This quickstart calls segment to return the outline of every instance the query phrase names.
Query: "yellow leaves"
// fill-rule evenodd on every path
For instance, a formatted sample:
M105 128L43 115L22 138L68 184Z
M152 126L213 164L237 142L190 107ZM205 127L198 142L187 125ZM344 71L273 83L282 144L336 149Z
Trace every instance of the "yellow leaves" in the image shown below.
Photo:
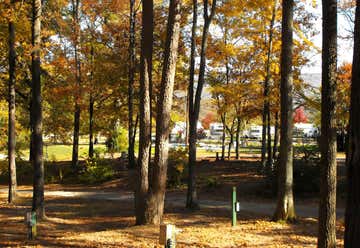
M317 51L319 53L321 53L321 48L317 47L312 41L308 39L300 29L298 26L299 25L294 25L294 28L295 32L304 43L310 47L311 47Z

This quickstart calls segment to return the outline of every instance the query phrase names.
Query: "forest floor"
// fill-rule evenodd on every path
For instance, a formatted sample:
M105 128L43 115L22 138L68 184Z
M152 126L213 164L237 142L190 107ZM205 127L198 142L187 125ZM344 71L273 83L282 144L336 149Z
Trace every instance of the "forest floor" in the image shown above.
M220 162L202 161L198 167L201 210L192 212L184 208L185 187L181 187L167 192L167 197L164 222L175 224L181 231L177 237L177 247L316 247L317 225L317 197L310 195L295 196L299 217L297 222L292 224L271 222L271 214L275 205L275 198L268 192L263 192L267 186L263 177L258 171L257 165L253 161L231 162ZM47 219L38 225L38 238L34 241L26 241L26 228L24 224L24 214L31 209L31 186L21 186L19 196L15 205L6 205L6 186L0 186L0 247L163 247L158 244L159 226L135 226L135 219L133 215L133 202L130 182L128 172L124 170L118 179L96 186L74 185L46 185L46 209ZM238 222L236 227L231 227L230 211L228 202L233 185L238 187L238 198L241 203L241 211L238 215ZM343 228L343 202L340 198L339 203L337 228L338 245L342 246ZM208 183L208 177L216 181L215 185Z

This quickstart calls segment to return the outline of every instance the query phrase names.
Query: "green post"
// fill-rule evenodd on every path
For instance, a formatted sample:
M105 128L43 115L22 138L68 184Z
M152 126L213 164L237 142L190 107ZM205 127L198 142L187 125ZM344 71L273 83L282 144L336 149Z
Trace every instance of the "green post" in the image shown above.
M26 223L28 230L28 239L30 240L34 240L36 238L37 234L36 226L37 222L36 216L36 212L29 212L27 213L26 214Z
M31 230L32 236L31 234L32 239L35 239L37 235L37 219L36 212L32 212L31 219Z
M232 198L232 226L236 226L237 219L236 206L236 187L233 187Z

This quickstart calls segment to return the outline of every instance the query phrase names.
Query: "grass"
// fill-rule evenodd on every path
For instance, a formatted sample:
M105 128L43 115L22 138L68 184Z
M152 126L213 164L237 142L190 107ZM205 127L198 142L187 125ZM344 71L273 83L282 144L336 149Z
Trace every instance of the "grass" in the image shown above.
M45 161L71 161L72 157L72 145L54 144L49 145L45 143L43 147L43 152ZM80 144L79 147L79 159L82 160L88 158L88 151L89 147L88 144ZM22 150L20 151L21 157L23 160L27 160L29 156L29 151L27 148L26 150ZM101 149L103 152L106 151L106 146L103 144L96 144L95 146L94 144L94 149ZM1 153L6 154L6 151L2 151Z
M70 161L72 157L72 145L45 145L44 147L44 151L45 159L49 161ZM79 145L79 159L86 159L88 156L88 145ZM106 149L105 145L101 144L96 144L98 145L94 145L94 149L101 149L105 150Z

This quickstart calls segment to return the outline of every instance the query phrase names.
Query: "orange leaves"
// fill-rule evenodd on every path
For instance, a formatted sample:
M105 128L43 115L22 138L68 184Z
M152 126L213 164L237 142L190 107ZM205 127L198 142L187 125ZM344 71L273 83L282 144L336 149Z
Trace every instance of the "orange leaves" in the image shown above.
M338 122L344 126L347 126L348 120L348 116L350 105L350 93L352 70L352 63L348 63L344 62L338 69L337 80L337 111L336 109L337 114Z

